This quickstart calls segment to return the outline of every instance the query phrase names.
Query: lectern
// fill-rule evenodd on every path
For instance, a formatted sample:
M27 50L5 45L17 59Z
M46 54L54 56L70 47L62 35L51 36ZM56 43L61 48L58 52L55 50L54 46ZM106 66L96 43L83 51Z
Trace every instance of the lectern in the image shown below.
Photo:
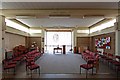
M67 46L63 45L63 54L66 54L66 47Z

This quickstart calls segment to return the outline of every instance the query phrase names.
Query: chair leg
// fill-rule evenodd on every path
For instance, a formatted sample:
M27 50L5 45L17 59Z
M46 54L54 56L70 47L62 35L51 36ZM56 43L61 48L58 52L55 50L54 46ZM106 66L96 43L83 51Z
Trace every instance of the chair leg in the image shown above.
M86 70L86 77L87 79L88 70Z
M15 68L13 68L14 72L14 76L15 74Z
M93 74L93 67L92 69L92 76Z
M117 79L118 77L118 70L117 72Z
M81 73L81 66L80 68L80 75Z
M26 72L27 70L27 65L26 67Z
M38 68L39 70L39 76L40 74L40 67Z
M31 78L32 76L32 69L31 71Z
M29 69L27 69L26 72L27 75L29 75Z

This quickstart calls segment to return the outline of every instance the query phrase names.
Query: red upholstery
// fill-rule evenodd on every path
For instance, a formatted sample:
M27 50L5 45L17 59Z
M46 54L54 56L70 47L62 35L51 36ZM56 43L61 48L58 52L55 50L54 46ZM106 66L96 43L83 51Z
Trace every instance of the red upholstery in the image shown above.
M14 75L15 73L16 62L11 62L4 60L3 61L3 69L5 70L10 69L14 69Z
M12 64L4 66L4 69L9 69L17 67L16 66L16 64Z
M17 64L17 61L12 61L7 64Z
M107 60L112 60L113 58L113 54L109 53L108 54L108 55L106 59Z
M87 64L84 64L80 65L80 75L81 73L81 68L86 69L86 79L87 77L87 73L89 69L92 69L92 74L93 74L94 62L94 60L88 60Z
M17 57L12 60L14 61L20 61L21 59L21 57Z
M32 70L39 68L40 67L36 64L33 64L28 67L31 71Z
M29 70L31 70L31 77L32 75L32 70L38 69L39 71L39 75L40 73L40 69L39 65L35 64L35 62L31 61L33 62L30 62L26 61L26 72L28 67Z
M85 69L89 69L93 68L93 65L89 65L83 64L79 66Z

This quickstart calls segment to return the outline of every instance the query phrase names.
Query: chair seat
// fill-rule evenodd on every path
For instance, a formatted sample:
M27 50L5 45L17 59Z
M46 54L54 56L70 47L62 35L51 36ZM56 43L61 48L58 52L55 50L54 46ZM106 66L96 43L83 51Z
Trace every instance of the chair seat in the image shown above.
M27 59L27 62L31 62L35 60L33 59Z
M40 67L36 64L32 65L31 64L28 68L31 70L33 70L38 68Z
M35 62L29 62L31 63L27 63L26 66L33 65L35 65Z
M5 69L15 68L17 66L14 64L10 64L12 65L8 65L4 66L4 70Z
M12 60L14 61L20 61L21 59L21 57L16 57L16 58Z
M79 66L83 68L85 69L89 69L93 68L93 65L92 65L83 64Z
M115 66L120 66L120 63L114 63Z
M113 60L111 58L107 58L104 60Z
M117 71L120 71L120 67L119 68L118 66Z
M17 64L17 61L12 61L8 63L9 65L12 64Z
M114 61L111 63L117 66L120 66L120 62L116 61Z

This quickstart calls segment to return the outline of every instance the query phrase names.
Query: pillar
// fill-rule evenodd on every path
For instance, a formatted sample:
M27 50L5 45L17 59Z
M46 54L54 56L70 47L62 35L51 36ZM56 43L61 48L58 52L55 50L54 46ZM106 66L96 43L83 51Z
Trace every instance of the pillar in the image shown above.
M41 42L41 53L44 53L44 45L45 35L44 37L45 33L45 31L46 30L42 29L41 38L42 39Z
M0 80L2 77L2 60L5 59L5 36L4 38L6 25L5 22L5 17L0 15Z
M73 34L73 52L76 52L75 49L77 46L77 41L76 43L77 39L77 29L74 29Z
M117 17L117 23L116 21L114 28L115 26L115 55L120 55L120 16Z

